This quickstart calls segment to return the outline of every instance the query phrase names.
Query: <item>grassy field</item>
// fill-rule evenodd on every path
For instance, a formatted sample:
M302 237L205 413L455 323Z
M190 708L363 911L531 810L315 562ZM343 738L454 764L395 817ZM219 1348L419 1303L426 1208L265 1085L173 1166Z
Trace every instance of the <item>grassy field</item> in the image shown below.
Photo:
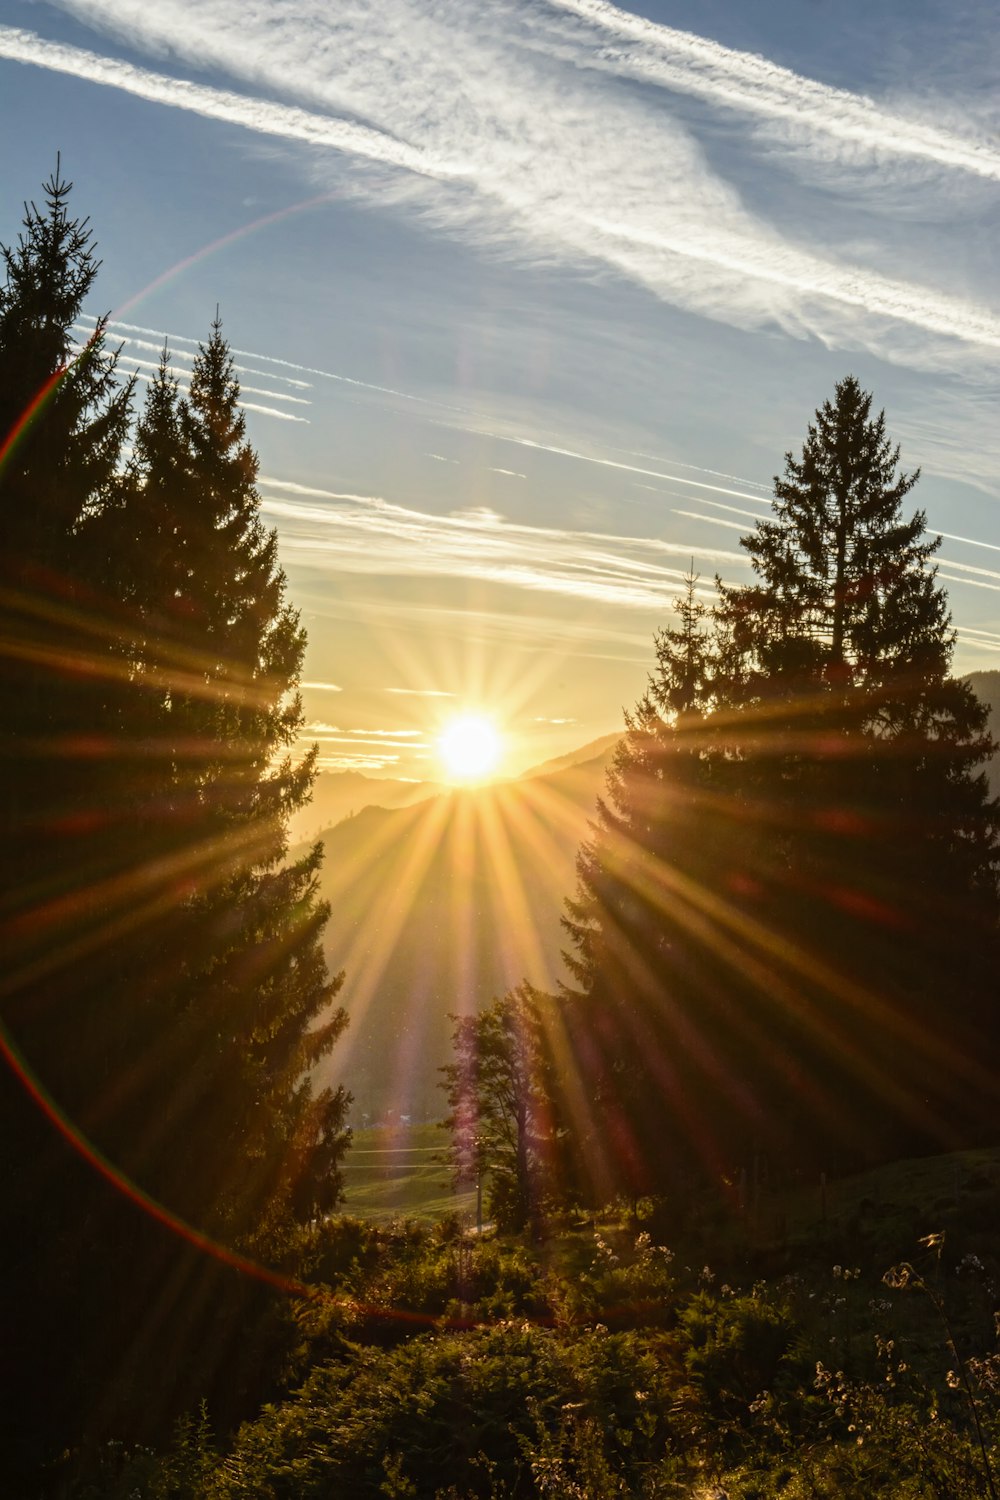
M454 1192L451 1183L451 1171L444 1157L450 1142L449 1132L437 1124L407 1126L397 1125L355 1129L352 1147L344 1161L345 1199L342 1212L375 1222L385 1222L401 1216L430 1223L454 1212L470 1223L475 1222L476 1190Z

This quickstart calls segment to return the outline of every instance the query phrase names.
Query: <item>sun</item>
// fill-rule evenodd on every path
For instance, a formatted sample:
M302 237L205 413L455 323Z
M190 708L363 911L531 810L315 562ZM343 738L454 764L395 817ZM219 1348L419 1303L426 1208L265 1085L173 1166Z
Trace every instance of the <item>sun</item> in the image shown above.
M457 780L474 780L486 777L498 764L503 748L500 734L491 718L478 714L467 714L452 719L444 728L437 741L438 751L450 775Z

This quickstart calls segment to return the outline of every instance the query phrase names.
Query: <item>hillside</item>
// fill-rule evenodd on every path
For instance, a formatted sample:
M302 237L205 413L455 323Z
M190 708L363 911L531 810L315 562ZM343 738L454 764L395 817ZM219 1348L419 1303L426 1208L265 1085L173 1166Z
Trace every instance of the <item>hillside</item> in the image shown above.
M442 793L447 789L436 783L371 777L356 771L320 771L315 778L310 802L290 818L289 833L292 844L315 838L344 819L368 806L389 808L409 806Z

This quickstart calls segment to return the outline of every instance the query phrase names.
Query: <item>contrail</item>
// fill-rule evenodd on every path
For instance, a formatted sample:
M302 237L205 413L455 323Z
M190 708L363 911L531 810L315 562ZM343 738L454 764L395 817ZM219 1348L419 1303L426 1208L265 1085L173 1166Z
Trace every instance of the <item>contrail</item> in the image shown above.
M311 425L309 419L281 410L246 401L241 398L240 406L245 410L301 424ZM137 370L134 378L151 385L156 377Z
M945 539L995 551L1000 551L1000 545L994 544L984 541L948 533L942 531L938 533L936 528L929 528Z
M466 409L437 400L420 396L314 367L307 366L263 353L232 347L230 352L243 358L254 359L286 369L321 377L339 383L396 397L423 405L467 415ZM196 338L134 324L113 318L108 321L108 330L122 330L127 333L145 334L167 340L169 344L178 343L187 344L196 348L200 341ZM84 314L82 316L96 322L92 315ZM305 382L289 381L289 383L309 385ZM276 378L289 378L280 376L276 373Z
M739 287L760 283L808 298L814 297L989 349L1000 349L1000 319L970 302L824 258L760 232L753 222L734 209L725 224L715 216L651 215L617 199L612 153L599 195L553 191L563 175L553 169L549 144L540 142L519 164L492 149L508 118L482 115L477 130L453 132L442 149L425 149L400 137L426 128L423 115L398 114L398 133L165 75L9 27L0 27L0 57L61 71L147 99L272 136L330 148L353 157L416 174L425 181L469 187L482 196L484 210L499 203L512 223L519 224L528 246L540 237L548 254L554 238L572 260L596 257L669 302L699 306L712 288L697 281L689 287L688 265L709 269L709 282L720 274L741 307ZM791 118L821 121L839 93L740 53L731 54L688 34L662 30L595 0L552 0L578 16L609 26L638 26L641 37L682 40L692 56L704 49L731 68L756 71L792 90L782 109ZM901 121L867 101L844 95L865 121L864 132L853 117L842 116L843 131L878 148L888 139L906 143L951 140L943 134ZM956 139L950 155L965 164L1000 160L995 152L983 152ZM468 234L471 223L466 204L451 203L441 220ZM572 121L564 126L566 152L594 146ZM697 70L687 55L680 77ZM483 150L482 131L487 131L491 149ZM776 93L771 88L769 112L774 114ZM743 96L757 98L744 82Z
M737 490L669 473L628 464L621 461L591 456L569 448L545 443L524 437L513 436L480 429L469 429L478 435L539 451L546 452L621 471L655 478L748 500L760 502L761 497Z
M731 49L697 35L641 18L602 0L548 0L554 8L569 12L623 43L640 43L643 50L599 55L597 60L615 71L636 74L679 92L691 94L758 116L807 124L810 129L866 148L874 156L894 155L928 160L945 167L1000 181L1000 153L989 143L972 140L905 117L884 108L870 98L819 83L754 54Z
M118 89L154 103L181 108L208 118L240 126L259 133L323 147L438 179L460 178L465 175L463 169L374 129L329 116L160 74L127 62L105 57L75 46L52 42L19 28L0 26L0 56L12 61L45 68Z
M233 368L240 374L280 380L298 389L312 390L311 382L295 379L276 371L268 372L250 367L234 362ZM158 342L134 336L115 335L114 339L121 337L121 342L127 347L149 352L158 356L164 351L164 337ZM197 358L197 351L170 347L168 351L171 364L178 359L191 362ZM75 323L73 327L75 331L81 331L89 334L93 331L91 324ZM123 327L119 322L116 327Z

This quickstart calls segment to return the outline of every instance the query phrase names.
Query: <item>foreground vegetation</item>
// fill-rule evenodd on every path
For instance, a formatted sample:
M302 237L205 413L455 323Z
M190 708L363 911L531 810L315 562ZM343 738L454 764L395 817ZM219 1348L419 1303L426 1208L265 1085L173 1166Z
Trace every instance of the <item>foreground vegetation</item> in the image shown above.
M290 1304L284 1392L226 1440L213 1433L207 1417L184 1422L167 1454L108 1446L88 1456L71 1495L99 1500L151 1497L425 1497L429 1500L514 1497L743 1497L953 1497L993 1495L1000 1458L1000 1366L993 1320L1000 1275L992 1231L1000 1205L1000 1153L978 1152L895 1165L844 1184L826 1219L789 1197L784 1232L755 1228L746 1216L677 1225L673 1249L660 1243L667 1206L646 1202L595 1222L564 1218L537 1244L516 1237L476 1240L449 1218L432 1228L401 1220L387 1227L345 1217L314 1231L310 1250L315 1296ZM886 1263L886 1239L899 1236L908 1260Z

